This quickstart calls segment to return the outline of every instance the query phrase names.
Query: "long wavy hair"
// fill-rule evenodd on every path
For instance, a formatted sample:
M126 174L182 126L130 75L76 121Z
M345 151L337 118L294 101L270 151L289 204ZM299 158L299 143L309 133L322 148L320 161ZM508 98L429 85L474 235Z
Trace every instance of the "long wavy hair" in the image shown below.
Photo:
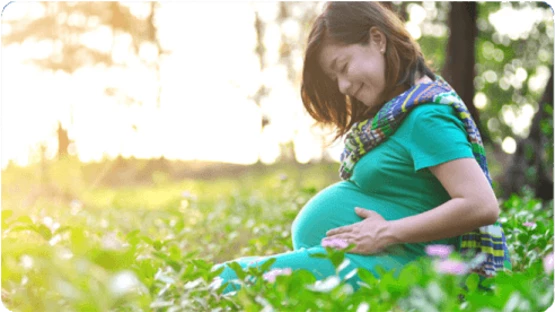
M417 73L425 74L435 81L435 76L432 70L427 66L418 44L410 35L401 20L393 12L377 2L330 2L325 5L324 10L316 19L309 34L302 75L301 96L304 106L308 112L317 122L327 126L331 125L337 128L336 135L334 141L346 133L355 123L372 117L378 111L368 107L353 97L343 95L339 90L338 85L325 74L319 63L319 57L324 45L329 44L347 45L356 44L367 45L369 41L370 28L375 26L385 35L387 44L385 55L385 63L386 69L384 94L386 99L391 99L400 88L408 89L414 82Z

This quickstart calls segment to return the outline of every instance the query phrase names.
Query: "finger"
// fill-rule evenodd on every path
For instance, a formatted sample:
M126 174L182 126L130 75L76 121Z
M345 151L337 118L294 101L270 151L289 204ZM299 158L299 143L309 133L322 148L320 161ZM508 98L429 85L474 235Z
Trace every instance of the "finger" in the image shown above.
M324 240L342 240L348 243L348 244L357 242L356 241L356 239L354 236L347 233L341 233L343 234L338 234L328 237L324 238Z
M328 231L326 232L326 236L336 235L338 234L350 232L352 230L351 227L352 226L344 226L342 227L336 228Z
M347 236L340 236L338 235L331 238L326 238L322 239L321 244L322 246L326 247L330 247L336 249L345 249L352 245L354 240L354 239L350 238Z
M355 213L359 216L363 218L367 218L377 213L371 210L366 209L358 207L355 208Z

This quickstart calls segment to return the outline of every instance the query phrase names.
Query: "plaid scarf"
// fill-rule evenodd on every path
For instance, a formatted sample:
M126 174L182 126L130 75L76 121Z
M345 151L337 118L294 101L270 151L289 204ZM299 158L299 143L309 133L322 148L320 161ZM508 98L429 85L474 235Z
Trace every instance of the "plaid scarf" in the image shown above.
M491 185L491 178L489 174L484 148L480 134L469 112L461 99L446 81L437 75L436 81L415 85L400 95L387 102L378 112L374 118L355 123L350 130L345 139L345 148L341 156L340 176L344 181L351 177L355 164L364 155L392 135L400 125L403 120L411 110L418 105L429 103L434 104L446 104L452 106L464 124L467 132L467 137L471 145L474 156ZM460 253L464 255L478 255L471 265L472 271L484 276L494 275L496 271L504 269L508 270L512 269L504 232L499 222L496 222L492 225L484 226L462 236Z

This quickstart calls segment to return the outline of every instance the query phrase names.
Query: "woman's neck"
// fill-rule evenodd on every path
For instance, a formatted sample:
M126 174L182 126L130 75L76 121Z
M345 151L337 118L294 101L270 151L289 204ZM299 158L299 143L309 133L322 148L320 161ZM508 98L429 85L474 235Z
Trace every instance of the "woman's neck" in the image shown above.
M412 86L424 83L428 83L434 81L431 79L426 75L419 72L416 75L417 78L415 78L414 82L411 87L411 85L403 85L396 88L393 92L391 98L393 98L401 94L411 88Z
M426 75L421 75L423 76L419 76L421 77L417 79L416 78L415 85L417 84L428 83L434 81L431 79Z

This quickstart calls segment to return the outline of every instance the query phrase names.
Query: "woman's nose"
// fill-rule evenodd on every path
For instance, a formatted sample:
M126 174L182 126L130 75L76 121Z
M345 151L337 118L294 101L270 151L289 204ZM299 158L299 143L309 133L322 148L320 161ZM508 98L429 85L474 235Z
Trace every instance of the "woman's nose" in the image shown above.
M347 93L350 87L351 87L351 83L346 79L342 77L338 77L338 85L339 89L342 94L347 95Z

